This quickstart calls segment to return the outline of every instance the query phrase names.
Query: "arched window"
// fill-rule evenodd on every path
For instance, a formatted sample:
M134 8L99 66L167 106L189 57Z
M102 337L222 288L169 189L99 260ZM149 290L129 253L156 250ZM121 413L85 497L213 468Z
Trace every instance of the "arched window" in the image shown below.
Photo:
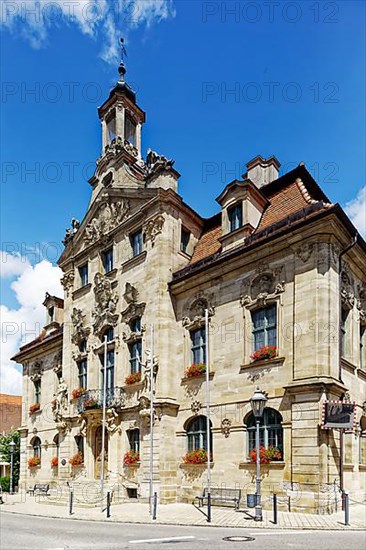
M114 328L110 326L108 327L107 327L103 333L102 338L101 338L104 342L104 338L107 337L107 342L109 342L113 341L114 337Z
M83 458L84 458L84 437L81 435L77 435L74 437L78 453L80 453Z
M203 449L207 450L207 421L206 416L200 415L190 420L187 424L186 429L188 445L188 451L191 451L199 449ZM212 435L212 424L210 420L210 441L211 457L213 449L212 443L213 440Z
M41 441L39 437L35 437L32 442L33 452L33 456L36 457L41 458Z
M282 417L280 413L274 409L265 407L263 415L260 421L259 431L260 435L260 444L266 448L271 447L275 447L281 452L281 456L283 456L283 438ZM248 452L256 448L256 420L252 412L247 416L246 423L248 434Z

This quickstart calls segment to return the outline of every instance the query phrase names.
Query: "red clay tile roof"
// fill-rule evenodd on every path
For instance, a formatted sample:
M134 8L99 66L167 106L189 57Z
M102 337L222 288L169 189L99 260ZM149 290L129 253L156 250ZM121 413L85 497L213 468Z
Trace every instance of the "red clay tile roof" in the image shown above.
M308 207L312 204L318 203L320 206L323 202L328 205L329 200L307 170L304 165L299 165L298 167L283 176L261 188L261 192L265 195L270 202L269 206L265 210L258 226L253 233L253 236L265 229ZM196 246L192 257L190 261L190 265L219 252L221 249L221 242L218 240L221 235L221 215L217 214L213 218L207 219L202 234Z
M10 359L15 361L22 355L47 343L62 336L63 332L63 327L59 327L47 335L45 331L43 330L38 337L21 347L19 351Z
M15 405L21 406L22 402L22 396L5 394L0 394L0 404L4 404Z

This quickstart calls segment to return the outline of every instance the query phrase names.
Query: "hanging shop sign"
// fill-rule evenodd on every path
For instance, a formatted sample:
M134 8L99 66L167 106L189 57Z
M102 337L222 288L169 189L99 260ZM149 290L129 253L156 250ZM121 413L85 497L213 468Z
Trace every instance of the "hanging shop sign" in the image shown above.
M327 400L323 402L322 417L321 427L324 429L329 429L336 428L340 429L351 430L355 427L356 415L356 402L345 401Z

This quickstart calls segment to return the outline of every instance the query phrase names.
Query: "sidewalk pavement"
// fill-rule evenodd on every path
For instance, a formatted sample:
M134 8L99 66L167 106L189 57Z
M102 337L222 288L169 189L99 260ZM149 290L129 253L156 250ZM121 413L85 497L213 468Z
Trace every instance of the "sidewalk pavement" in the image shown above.
M361 504L355 504L350 507L350 525L346 527L344 512L341 511L331 515L320 515L278 511L278 524L273 524L273 511L263 510L263 522L255 522L253 518L254 511L249 509L242 509L236 512L233 508L212 506L212 522L208 525L206 515L207 508L200 510L193 505L180 503L165 505L158 505L157 512L157 519L153 521L149 513L148 503L135 503L111 504L111 517L107 519L105 510L101 512L100 506L93 508L83 508L75 506L71 517L69 513L68 504L56 505L47 502L47 497L41 496L32 497L24 494L19 494L11 496L4 494L4 502L0 509L7 512L45 517L95 521L103 521L127 523L151 523L198 526L240 527L273 529L310 530L364 530L366 526L366 506Z

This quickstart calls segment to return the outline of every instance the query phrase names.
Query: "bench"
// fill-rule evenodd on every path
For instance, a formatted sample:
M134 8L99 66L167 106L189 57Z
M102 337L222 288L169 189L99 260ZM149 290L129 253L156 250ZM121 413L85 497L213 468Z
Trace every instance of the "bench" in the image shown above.
M49 488L49 484L44 484L38 483L33 486L33 488L30 488L28 491L29 494L34 496L36 492L48 495Z
M226 503L234 503L235 507L235 511L239 509L241 497L241 489L212 487L210 491L211 495L211 505L215 502ZM196 497L199 503L199 507L203 506L204 502L207 502L208 498L208 491L207 487L203 489L202 494Z

